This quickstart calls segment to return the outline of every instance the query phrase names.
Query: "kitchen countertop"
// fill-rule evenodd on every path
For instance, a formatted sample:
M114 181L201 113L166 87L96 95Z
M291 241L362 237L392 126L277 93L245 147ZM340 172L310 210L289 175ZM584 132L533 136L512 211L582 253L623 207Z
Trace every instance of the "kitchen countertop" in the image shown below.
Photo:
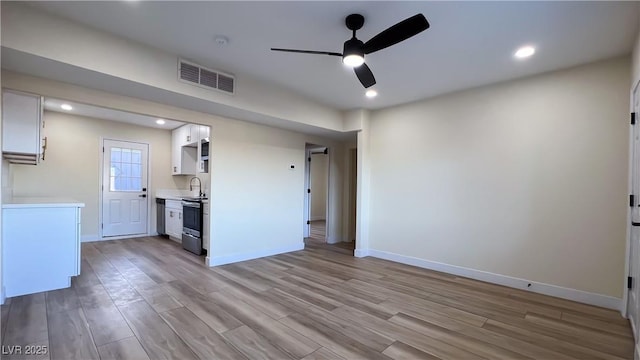
M164 199L167 200L182 201L183 198L190 198L190 196L185 196L181 197L177 196L156 196L156 198ZM208 204L209 203L209 199L208 198L207 199L203 199L200 201L204 204Z
M71 198L61 197L13 197L6 200L2 205L2 209L13 208L32 208L55 207L85 207L85 204Z

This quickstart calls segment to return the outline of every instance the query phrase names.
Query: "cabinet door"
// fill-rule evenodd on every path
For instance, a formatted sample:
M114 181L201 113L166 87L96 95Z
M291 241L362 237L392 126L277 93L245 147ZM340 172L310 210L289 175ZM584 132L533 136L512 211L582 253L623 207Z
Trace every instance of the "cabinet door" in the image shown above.
M2 134L2 151L10 153L29 154L41 155L41 142L40 138L41 118L42 113L41 106L41 96L5 91L2 95Z
M174 209L169 209L169 208L165 210L165 219L166 233L171 236L173 237L177 237L177 211Z
M185 126L189 127L188 128L187 135L187 144L191 145L196 144L199 142L199 125L191 124Z
M182 164L181 165L182 157L182 147L180 144L180 139L182 135L180 128L172 130L172 163L171 171L172 175L177 175L181 174L181 170Z
M210 127L201 125L200 127L199 125L199 139L201 140L206 139L210 137Z

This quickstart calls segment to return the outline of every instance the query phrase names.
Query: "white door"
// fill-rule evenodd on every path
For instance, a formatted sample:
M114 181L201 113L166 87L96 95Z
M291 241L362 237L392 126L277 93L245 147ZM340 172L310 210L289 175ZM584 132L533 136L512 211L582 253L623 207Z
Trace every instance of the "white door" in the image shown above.
M147 234L147 215L148 205L147 188L148 144L110 140L105 139L103 146L103 176L102 199L102 237Z
M632 219L630 252L629 267L630 275L632 278L632 287L628 293L628 316L634 330L636 342L636 349L640 348L639 342L640 336L640 205L637 200L632 212ZM633 127L632 175L633 193L636 198L640 198L640 124L636 123ZM633 94L634 107L634 112L640 116L640 91L637 85ZM640 354L636 354L637 358Z

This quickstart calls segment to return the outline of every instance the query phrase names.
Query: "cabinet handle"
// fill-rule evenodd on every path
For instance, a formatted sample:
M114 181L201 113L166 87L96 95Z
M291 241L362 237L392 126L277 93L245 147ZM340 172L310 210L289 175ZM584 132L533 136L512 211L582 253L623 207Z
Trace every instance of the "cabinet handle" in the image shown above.
M177 168L175 165L173 168L173 172L176 173L177 172Z
M173 211L170 211L170 217L173 217Z
M178 213L179 217L179 221L180 220L182 219L181 214L182 216L182 213Z
M187 142L190 142L191 138L190 136L187 136Z

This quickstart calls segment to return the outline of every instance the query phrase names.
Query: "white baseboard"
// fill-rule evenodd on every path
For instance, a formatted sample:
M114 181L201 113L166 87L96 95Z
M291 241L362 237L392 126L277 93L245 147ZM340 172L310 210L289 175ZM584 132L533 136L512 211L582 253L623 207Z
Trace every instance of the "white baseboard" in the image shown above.
M81 242L89 242L105 240L103 238L102 240L98 234L91 234L89 235L82 235L81 238Z
M367 249L355 249L354 253L354 257L358 257L358 258L370 256L369 250Z
M327 236L326 240L327 244L335 244L341 242L341 240L339 238L331 236Z
M133 238L142 237L153 236L152 234L130 235L123 236L103 237L102 238L97 234L92 234L88 235L82 235L81 238L81 242L89 242L102 241L117 240Z
M258 251L238 253L227 255L211 257L210 259L207 255L207 265L211 267L221 265L227 264L254 259L290 252L302 250L304 249L304 243L300 243L294 245L271 249L267 249Z
M474 279L505 286L574 301L620 311L622 302L621 299L605 295L543 283L528 280L474 269L437 262L378 250L368 249L370 250L356 250L356 257L370 256L405 264Z

